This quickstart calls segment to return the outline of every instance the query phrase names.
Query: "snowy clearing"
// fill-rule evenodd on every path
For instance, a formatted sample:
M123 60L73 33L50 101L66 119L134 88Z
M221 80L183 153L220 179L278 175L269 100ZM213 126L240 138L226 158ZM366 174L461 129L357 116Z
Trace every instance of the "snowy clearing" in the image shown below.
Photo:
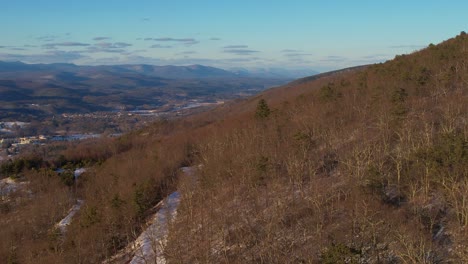
M13 128L16 126L20 127L21 128L28 126L31 123L16 121L12 121L14 122L0 122L0 127Z
M74 171L74 176L76 180L79 176L81 176L85 171L86 173L86 169L84 168L79 168Z
M174 192L165 199L163 200L161 208L155 215L152 220L152 224L139 236L133 244L133 248L135 252L133 258L130 262L130 264L140 264L147 263L156 259L156 263L166 263L162 253L165 246L168 233L168 223L172 221L176 215L177 208L180 202L180 196L179 192Z
M56 226L60 230L63 235L66 231L67 226L70 225L71 222L74 216L80 209L84 202L83 200L77 200L77 202L70 210L67 216L64 218L58 223L57 222Z
M167 240L169 225L175 218L177 213L177 209L180 203L180 193L177 191L172 193L157 205L155 206L160 208L156 214L150 219L148 228L140 234L140 236L124 250L110 259L103 262L105 263L127 263L134 264L157 263L166 263L163 253ZM194 167L183 167L181 169L185 177L189 176L189 177L193 178L195 169Z
M28 184L28 182L18 182L8 177L9 178L7 178L0 180L0 196L7 196L15 192L23 186Z

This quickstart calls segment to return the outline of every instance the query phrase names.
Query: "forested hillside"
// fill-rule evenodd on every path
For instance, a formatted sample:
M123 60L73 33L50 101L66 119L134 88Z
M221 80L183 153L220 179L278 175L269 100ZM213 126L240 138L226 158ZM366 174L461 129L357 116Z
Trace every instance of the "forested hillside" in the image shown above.
M170 228L168 242L163 254L169 263L468 263L468 37L463 31L459 36L408 55L403 55L385 63L336 72L316 78L300 80L280 88L269 90L253 98L228 104L206 113L169 121L161 121L145 129L116 139L70 147L61 152L62 156L50 157L38 165L25 166L21 173L12 169L9 174L28 184L33 198L2 200L0 259L7 259L9 263L98 263L112 256L136 238L159 201L177 187L181 193L181 201L176 218ZM87 165L91 169L68 187L52 172L58 161L73 166ZM65 235L57 234L55 226L77 198L85 201ZM188 184L179 178L181 166L196 166L196 184Z
M204 165L199 171L199 183L196 188L185 190L175 225L171 230L167 257L174 263L356 263L464 263L468 261L468 140L467 120L468 116L468 35L462 34L439 45L432 45L414 54L398 56L392 61L362 69L334 74L310 81L297 82L289 86L265 92L241 107L252 110L240 117L223 119L206 132L206 136L197 143L199 153L197 163ZM270 104L270 112L261 104L255 105L260 97Z

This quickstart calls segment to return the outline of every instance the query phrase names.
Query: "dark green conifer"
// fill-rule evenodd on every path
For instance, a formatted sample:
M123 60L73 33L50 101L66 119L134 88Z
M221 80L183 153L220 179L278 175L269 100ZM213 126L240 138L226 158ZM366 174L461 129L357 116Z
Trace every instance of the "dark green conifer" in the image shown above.
M256 110L255 117L258 119L262 120L267 118L271 113L271 111L265 99L261 99L258 103Z

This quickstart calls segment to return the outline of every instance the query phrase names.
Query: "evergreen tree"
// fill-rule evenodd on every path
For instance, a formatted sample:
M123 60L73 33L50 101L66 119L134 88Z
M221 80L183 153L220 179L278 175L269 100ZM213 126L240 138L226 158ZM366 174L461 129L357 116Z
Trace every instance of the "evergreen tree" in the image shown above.
M261 99L258 103L256 110L255 116L256 118L261 120L265 119L270 115L271 111L265 99Z

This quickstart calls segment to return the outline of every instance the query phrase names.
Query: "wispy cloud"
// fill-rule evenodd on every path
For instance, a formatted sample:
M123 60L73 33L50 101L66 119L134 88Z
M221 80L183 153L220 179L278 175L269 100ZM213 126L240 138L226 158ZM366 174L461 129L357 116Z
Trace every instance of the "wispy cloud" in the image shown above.
M245 49L249 47L246 45L227 45L229 46L225 46L222 48L227 49Z
M90 44L78 42L63 42L59 43L50 43L42 45L43 48L50 49L54 49L59 46L62 47L81 47L90 46Z
M235 63L244 62L251 62L261 60L260 58L256 57L251 57L247 58L243 57L245 58L233 58L225 59L226 62L231 62Z
M86 53L124 53L128 51L124 49L104 48L96 46L93 46L89 47L85 50L79 52Z
M32 46L28 45L24 45L22 46L0 46L0 49L5 49L17 51L21 51L28 50L27 48Z
M69 52L74 54L78 54L97 53L101 52L106 53L115 53L124 54L128 52L125 48L133 45L132 44L120 42L112 43L102 42L91 45L91 44L76 42L65 42L63 43L53 43L42 45L43 48L50 50L48 54L53 52L57 53L64 52ZM59 49L64 47L77 47L75 48L85 47L85 49L79 50L66 51Z
M102 48L107 48L111 49L116 48L125 48L133 45L129 43L119 42L113 43L105 42L101 42L96 44L95 45Z
M53 41L57 38L59 37L55 35L42 35L44 36L40 36L36 38L36 39L40 41L47 42Z
M314 54L310 53L307 53L300 50L292 49L285 49L281 50L281 52L282 54L283 52L283 56L288 57L290 62L291 61L295 60L299 57L311 56Z
M287 60L290 62L294 62L296 64L307 64L312 63L312 61L305 59L302 57L292 57Z
M362 57L363 59L370 60L374 60L387 59L391 57L391 55L387 54L370 54L372 55L367 55Z
M61 61L59 60L61 59L66 62L68 62L76 60L82 58L86 57L79 52L69 51L53 51L48 54L49 55L57 58L57 61Z
M226 49L222 52L238 55L249 55L254 54L259 52L259 51L247 49Z
M290 49L284 49L280 51L283 53L295 53L302 52L300 50Z
M311 56L314 54L308 53L288 53L284 54L284 56L289 57L300 57Z
M0 54L0 60L11 61L20 61L28 63L62 63L64 62L69 63L87 57L81 54L81 52L63 51L53 50L40 54L33 54L29 55L19 54Z
M150 57L135 55L131 56L126 57L126 63L133 64L143 64L166 65L187 65L194 64L211 65L215 62L218 62L218 60L207 59L193 58L185 58L185 57L174 59L165 59Z
M172 48L172 46L168 45L155 44L151 46L149 47L151 48Z
M249 50L247 45L229 45L223 47L223 52L226 53L237 55L250 55L256 53L260 52L259 51L250 49Z
M127 62L122 61L120 57L119 56L115 56L113 57L97 58L92 61L93 64L96 65L105 65L103 64L110 65L123 64Z
M163 38L154 38L151 40L156 41L162 41L167 42L165 41L174 42L192 42L196 41L195 39L191 38L171 38L165 37Z
M151 20L150 18L142 18L142 21L147 22Z
M325 62L334 62L338 63L339 62L343 62L349 60L346 57L334 55L329 55L331 56L326 56L326 57L320 60L320 61Z
M397 49L420 49L425 47L427 46L421 45L393 45L395 46L391 46L388 48Z
M243 56L224 59L196 58L194 54L198 54L196 51L188 50L181 53L177 56L170 58L156 58L152 56L146 56L142 54L138 54L137 51L130 51L123 49L106 49L92 44L85 49L81 49L74 51L52 50L46 50L42 53L36 54L16 54L5 52L0 52L0 60L11 61L22 61L28 63L56 63L60 62L90 65L115 64L141 64L168 65L186 65L197 64L208 65L216 67L234 67L232 66L244 67L249 64L256 65L269 63L266 59L252 56ZM95 52L100 52L103 56L93 56Z
M216 67L228 68L234 65L239 64L236 66L244 66L249 63L261 63L265 61L265 60L261 58L251 57L245 57L225 59L218 59L198 58L194 58L187 56L179 57L170 59L166 59L133 55L135 56L127 56L125 63L134 64L143 64L166 65L194 65L192 64L210 65Z
M168 42L181 43L187 46L189 46L194 45L199 43L199 41L193 38L172 38L168 37L158 38L153 38L147 37L149 38L144 38L145 41L151 41L164 42Z
M107 48L103 48L92 46L94 47L90 47L85 51L81 51L84 53L100 53L98 52L107 53L119 53L123 54L127 52L127 50L123 49Z
M197 54L197 52L195 51L185 51L183 52L177 53L177 55L188 55Z
M213 37L208 40L214 41L218 41L222 39L221 38Z
M121 48L128 47L132 46L132 44L123 42L117 42L113 44L114 46L112 47Z
M99 36L101 37L96 37L92 39L95 41L100 41L112 39L109 37Z

